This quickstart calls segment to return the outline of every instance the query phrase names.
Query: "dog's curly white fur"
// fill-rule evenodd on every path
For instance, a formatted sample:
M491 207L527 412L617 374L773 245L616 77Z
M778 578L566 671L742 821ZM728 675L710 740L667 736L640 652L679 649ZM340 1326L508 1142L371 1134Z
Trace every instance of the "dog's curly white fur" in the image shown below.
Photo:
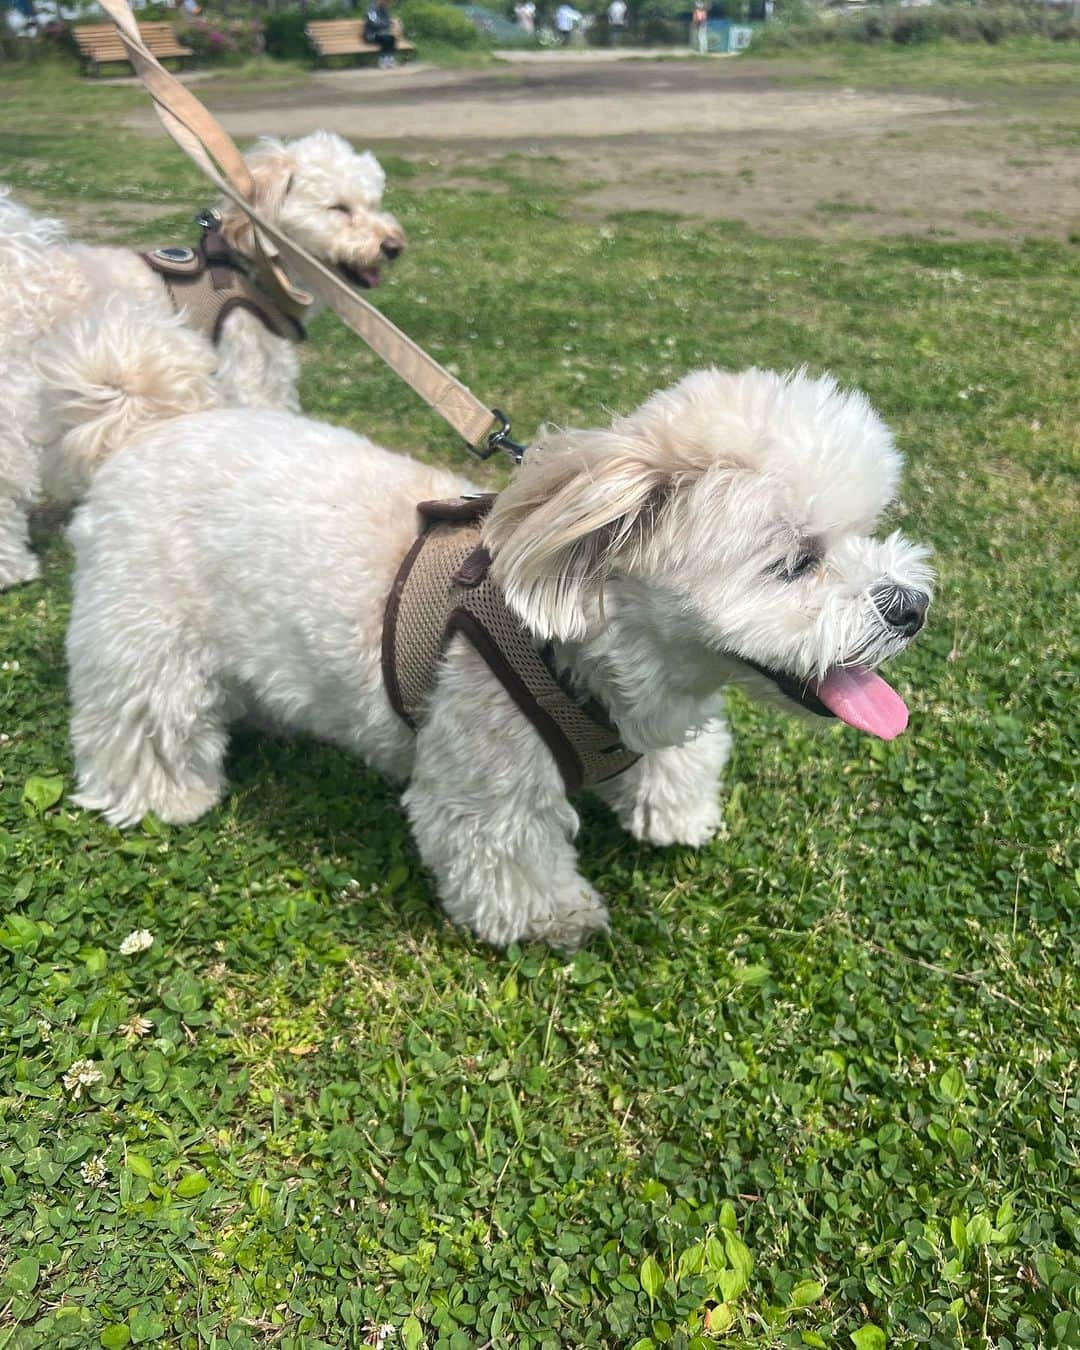
M270 332L253 313L239 309L226 316L218 344L183 327L183 314L175 323L164 283L132 250L68 243L58 221L35 219L0 188L0 355L3 359L6 417L0 432L0 589L37 575L37 563L27 545L26 511L43 497L71 501L97 462L128 441L140 425L219 404L298 410L298 361L293 343ZM404 249L404 234L398 221L381 207L386 178L374 155L356 152L341 136L319 131L288 143L264 137L246 157L256 185L256 204L267 217L319 259L340 269L354 285L376 285L379 264ZM251 258L254 243L247 215L225 199L219 205L222 235L241 260Z
M37 339L79 302L83 288L72 275L51 276L49 260L64 232L60 221L36 217L13 201L5 188L0 188L0 367L4 381L3 414L0 418L0 589L38 576L39 564L28 544L27 509L38 498L40 485L39 452L29 433L38 415L39 382L27 357Z
M465 480L379 448L349 432L279 413L227 410L182 418L154 427L101 468L71 528L78 561L68 645L79 802L126 826L151 810L169 822L190 822L222 798L228 722L247 711L345 746L388 775L409 780L404 800L416 839L450 917L496 945L533 937L571 947L608 922L604 902L580 874L573 845L578 819L550 753L475 651L459 636L448 647L425 722L414 736L390 709L379 668L382 612L396 569L418 530L417 501L459 494ZM721 693L732 682L791 710L798 706L775 679L806 682L855 661L869 669L907 645L930 599L925 551L895 534L879 542L870 533L896 486L901 463L889 433L861 394L842 392L830 378L708 370L691 375L606 431L553 431L541 436L487 518L485 539L509 604L581 689L604 702L639 764L598 790L633 836L660 844L703 844L719 825L718 780L729 750ZM895 619L892 595L908 596L905 623Z

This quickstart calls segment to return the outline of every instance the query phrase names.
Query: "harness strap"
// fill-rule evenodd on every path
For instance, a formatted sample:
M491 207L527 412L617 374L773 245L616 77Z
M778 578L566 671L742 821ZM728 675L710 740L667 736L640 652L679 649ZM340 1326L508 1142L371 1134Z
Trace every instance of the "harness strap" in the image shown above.
M386 692L394 710L414 731L423 722L445 647L459 633L472 645L552 753L568 792L605 781L630 767L640 757L624 748L605 710L593 700L582 701L560 680L550 655L538 650L530 634L508 608L501 591L490 577L491 557L481 541L483 520L494 500L494 495L418 504L424 527L399 568L384 613L382 667Z
M140 255L145 263L162 278L174 310L185 311L187 325L206 335L216 346L220 340L224 323L229 314L238 309L250 312L274 335L287 340L302 341L306 336L303 326L294 315L282 311L256 285L216 231L206 228L197 249L174 247L161 248Z
M141 36L128 0L99 0L102 7L115 24L132 66L155 102L156 111L167 132L219 190L246 213L255 225L256 270L265 289L283 312L301 313L313 297L290 282L293 275L332 309L409 385L471 445L480 447L496 424L496 416L462 384L331 270L266 219L255 206L255 184L249 168L231 138L198 99L152 55ZM279 258L289 267L288 276Z

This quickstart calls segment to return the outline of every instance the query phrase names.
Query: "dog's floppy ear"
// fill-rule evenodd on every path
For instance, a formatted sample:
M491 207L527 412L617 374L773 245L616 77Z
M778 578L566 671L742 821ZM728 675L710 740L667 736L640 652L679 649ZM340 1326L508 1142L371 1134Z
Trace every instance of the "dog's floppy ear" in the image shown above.
M511 608L535 636L543 640L573 640L585 634L587 601L619 560L626 560L642 545L671 485L671 474L645 443L613 431L577 431L547 434L529 451L514 481L499 495L484 529L484 541L493 557L493 576L502 589Z
M263 136L245 158L255 183L255 207L271 221L277 221L296 168L295 161L287 148L278 140ZM219 207L221 215L221 234L230 248L246 256L252 255L254 251L253 229L248 215L227 198Z

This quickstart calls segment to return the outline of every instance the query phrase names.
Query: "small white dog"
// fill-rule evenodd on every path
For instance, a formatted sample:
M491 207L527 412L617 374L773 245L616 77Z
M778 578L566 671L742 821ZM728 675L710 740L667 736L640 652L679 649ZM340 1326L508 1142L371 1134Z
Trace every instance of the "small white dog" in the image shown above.
M579 822L551 753L463 635L451 640L418 735L394 715L380 672L383 611L399 564L419 532L416 502L469 491L464 479L384 450L347 431L280 413L227 410L179 418L150 429L99 469L71 528L77 560L68 646L79 802L126 826L152 811L173 824L192 821L222 799L229 721L250 712L353 750L384 773L409 782L404 799L420 851L450 917L497 946L533 937L571 948L608 921L603 900L579 873L572 841ZM739 374L700 370L603 431L550 431L540 437L486 519L484 538L509 606L580 692L602 703L638 764L597 789L633 836L659 844L704 844L719 826L718 779L730 749L721 696L730 683L788 709L808 708L889 739L907 723L905 705L872 668L904 649L923 623L931 592L925 550L894 534L880 541L870 535L896 487L902 461L886 428L860 393L840 391L833 380L752 370Z
M73 487L62 473L53 481L42 459L56 442L70 435L79 440L75 452L81 462L103 458L117 445L127 442L139 424L220 404L298 409L297 326L276 315L274 332L247 306L236 304L223 317L216 337L183 326L186 310L169 322L175 308L165 281L135 250L68 243L58 221L35 219L0 189L0 356L4 371L4 417L0 432L0 589L36 577L39 565L27 545L26 511L43 498L68 501ZM359 288L378 285L380 264L399 255L406 244L400 224L381 207L386 176L370 152L358 153L339 135L316 132L287 144L264 137L246 157L256 184L256 204L268 219ZM249 270L254 244L248 216L225 199L219 205L221 239L241 273ZM68 363L57 366L51 343L59 336L65 349L80 348L82 385L72 386Z

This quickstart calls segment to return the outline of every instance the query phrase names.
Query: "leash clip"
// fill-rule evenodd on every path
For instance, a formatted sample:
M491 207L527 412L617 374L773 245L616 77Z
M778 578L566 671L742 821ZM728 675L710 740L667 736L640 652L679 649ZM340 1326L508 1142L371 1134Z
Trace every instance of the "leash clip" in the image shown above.
M501 450L509 454L516 464L521 465L527 446L510 438L511 422L504 412L497 408L491 408L492 413L499 419L501 426L489 434L483 448L470 447L479 458L486 460Z
M195 215L194 219L196 224L205 232L218 229L221 224L221 215L215 207L209 207Z

